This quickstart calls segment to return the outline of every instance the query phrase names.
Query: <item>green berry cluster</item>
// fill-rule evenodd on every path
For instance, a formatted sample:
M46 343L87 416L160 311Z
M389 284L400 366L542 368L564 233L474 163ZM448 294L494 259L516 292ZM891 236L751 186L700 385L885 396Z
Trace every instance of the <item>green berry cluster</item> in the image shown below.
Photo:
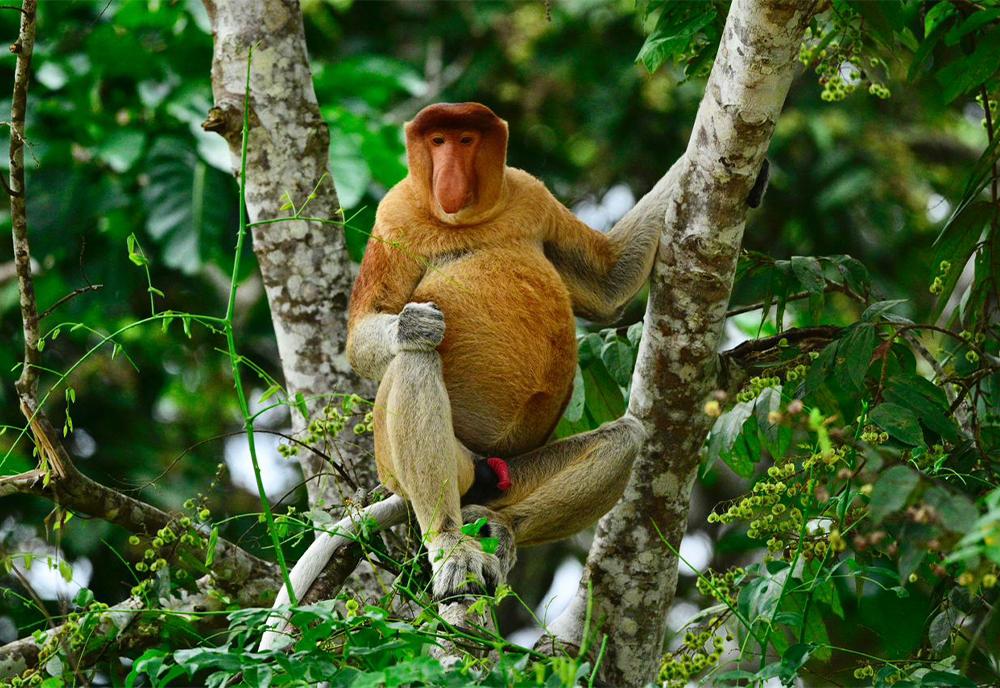
M49 685L47 668L51 659L58 656L65 660L62 664L64 672L69 672L69 678L63 675L62 679L73 682L59 682L54 685L75 685L75 677L72 673L72 665L68 658L78 657L106 619L109 605L93 600L83 608L70 612L65 618L65 622L52 634L39 630L32 635L39 646L38 659L33 668L28 669L18 676L12 677L9 683L2 685L20 688L34 686Z
M932 294L937 295L943 294L944 284L943 278L947 276L952 267L950 262L946 260L942 260L939 264L939 274L934 277L928 291Z
M860 438L862 441L874 446L880 445L886 443L889 439L888 433L882 430L876 425L869 424L865 426Z
M845 462L849 449L847 446L842 445L825 452L815 452L802 462L802 468L807 471L814 468L822 468L828 471L832 471L838 463ZM807 482L807 491L811 494L813 490L811 486Z
M745 570L740 567L733 567L724 573L720 573L710 570L697 579L696 586L700 593L707 598L714 599L725 604L735 605L738 592L737 586L742 580L745 575Z
M769 537L768 548L773 552L781 551L784 547L783 537L799 532L803 519L803 514L796 501L800 498L801 486L796 483L788 484L784 481L795 475L798 470L792 461L779 465L771 466L768 470L768 479L759 480L753 487L752 494L730 505L724 513L709 513L708 522L730 524L740 520L749 522L748 536L755 539ZM791 506L785 502L791 499Z
M869 93L881 99L887 99L891 96L891 92L885 85L877 83L871 83L869 86Z
M317 445L337 437L352 422L351 430L356 435L362 435L373 431L373 411L363 412L357 408L366 402L360 396L351 394L344 397L339 405L331 404L325 406L321 417L313 419L309 424L305 435L300 442L306 445ZM300 443L288 443L279 445L278 450L283 457L288 458L295 456L299 453ZM362 420L354 422L357 416L362 416Z
M786 381L791 382L801 379L804 379L809 369L807 365L803 364L799 364L793 367L789 367L785 372L785 377Z
M776 376L770 377L759 377L755 376L750 379L737 395L738 402L747 402L751 401L761 394L766 389L775 387L781 384L780 378Z
M874 677L875 671L871 664L866 664L854 670L853 674L854 678L861 680Z
M842 101L862 85L867 84L869 93L883 99L890 97L890 91L884 84L874 81L864 67L866 61L862 53L861 33L856 25L842 23L836 26L824 27L814 32L811 28L807 30L799 51L798 60L807 67L814 64L819 83L823 88L820 98L826 102ZM873 57L867 60L868 69L873 72L885 65L879 58ZM831 39L831 34L838 34L836 39Z
M732 640L731 636L722 637L715 632L715 624L709 624L708 629L698 632L688 631L685 636L683 645L677 651L664 655L659 672L659 683L667 688L682 688L695 676L717 665L721 658L723 649L727 640Z

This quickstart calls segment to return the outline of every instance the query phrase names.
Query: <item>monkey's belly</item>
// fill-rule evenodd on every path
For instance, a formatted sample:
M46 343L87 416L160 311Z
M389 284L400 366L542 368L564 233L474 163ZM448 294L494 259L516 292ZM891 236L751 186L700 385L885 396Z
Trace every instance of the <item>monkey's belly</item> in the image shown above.
M576 364L575 326L570 299L563 281L541 252L521 248L480 250L429 270L415 292L412 301L435 301L445 316L445 337L438 349L442 357L445 385L448 390L456 436L470 449L481 454L512 456L543 445L557 424L571 393Z

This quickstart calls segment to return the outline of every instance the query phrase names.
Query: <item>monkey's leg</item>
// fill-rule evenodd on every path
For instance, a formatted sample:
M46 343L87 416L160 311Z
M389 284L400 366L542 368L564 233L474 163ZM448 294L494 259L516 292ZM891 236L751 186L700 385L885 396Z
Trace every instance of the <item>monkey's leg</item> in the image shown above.
M462 519L459 496L472 482L472 455L455 437L452 423L450 403L443 380L441 360L436 351L401 350L392 360L380 385L375 408L375 446L380 476L389 487L406 497L412 506L427 542L428 553L434 575L433 590L439 599L464 592L469 586L469 576L492 587L502 582L504 573L497 557L484 552L478 540L461 533Z
M633 461L640 447L644 434L639 422L631 416L625 416L595 430L558 441L508 461L512 485L508 493L488 505L513 527L517 545L538 544L567 537L591 525L614 506L623 493L629 478Z

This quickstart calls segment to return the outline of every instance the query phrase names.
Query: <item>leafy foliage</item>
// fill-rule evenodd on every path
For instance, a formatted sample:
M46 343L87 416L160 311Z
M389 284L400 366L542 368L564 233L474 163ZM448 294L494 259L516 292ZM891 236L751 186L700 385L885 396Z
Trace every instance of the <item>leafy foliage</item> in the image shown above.
M708 520L714 548L712 567L680 581L679 598L704 608L672 633L659 680L666 685L755 685L764 681L912 686L991 685L997 680L997 577L1000 564L1000 439L997 308L997 106L1000 12L996 2L834 0L809 31L798 57L816 75L795 85L771 147L772 183L766 204L749 222L727 329L730 340L751 339L750 373L727 378L701 411L713 417L692 522L697 530ZM4 499L4 569L74 579L72 560L93 562L98 572L70 605L5 588L2 615L24 635L55 619L66 623L65 638L42 639L45 662L29 680L55 686L77 682L75 660L94 647L105 653L96 666L120 685L312 685L571 685L590 682L601 660L599 623L588 654L544 659L490 631L448 628L423 594L419 558L395 563L373 537L361 544L397 578L387 597L368 607L347 594L335 603L294 607L291 652L257 653L254 648L265 616L216 590L219 612L167 613L155 609L164 597L189 593L192 578L209 569L220 537L237 538L261 556L274 557L254 496L230 484L215 437L240 428L242 418L216 324L192 314L223 311L236 222L236 186L228 177L228 150L199 127L208 106L211 39L200 3L42 3L29 126L29 214L43 308L84 284L104 286L64 303L46 321L45 358L53 370L51 405L63 414L70 447L94 477L156 487L150 498L178 512L176 528L146 543L97 521L85 521L28 498ZM343 206L357 212L346 232L353 257L362 255L377 199L405 173L399 124L427 99L488 101L511 123L511 163L540 175L566 202L598 205L609 186L624 179L637 194L650 186L684 147L729 4L647 0L635 9L607 3L552 3L550 21L541 3L447 5L304 3L318 97L331 132L330 164ZM636 355L641 303L621 326L607 331L580 324L578 373L559 435L590 429L623 413ZM250 368L260 406L286 407L266 309L260 298L238 314L241 367ZM549 580L537 574L478 603L508 631L529 619ZM305 513L301 489L277 510L272 530L291 553L328 514ZM367 432L367 407L348 396L311 425L309 433L336 435L346 424ZM134 589L150 606L122 636L106 606ZM35 466L15 426L0 437L4 474ZM0 279L0 334L17 341L17 289ZM464 661L447 669L429 657L431 646L461 642ZM5 419L19 417L9 384L0 388ZM173 561L170 551L183 537L199 556ZM0 369L14 369L20 347L0 348ZM17 13L1 13L0 29L12 36ZM243 267L237 281L251 288L253 269ZM417 21L436 29L414 33Z

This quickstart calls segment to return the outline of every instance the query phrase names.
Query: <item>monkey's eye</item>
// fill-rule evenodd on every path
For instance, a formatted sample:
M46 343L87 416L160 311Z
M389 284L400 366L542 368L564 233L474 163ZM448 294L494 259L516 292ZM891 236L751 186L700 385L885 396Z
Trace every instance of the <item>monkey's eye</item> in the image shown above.
M466 146L470 145L474 142L474 138L471 136L463 136L459 139L461 144Z
M431 141L433 145L438 146L445 144L445 139L442 135L432 136Z

